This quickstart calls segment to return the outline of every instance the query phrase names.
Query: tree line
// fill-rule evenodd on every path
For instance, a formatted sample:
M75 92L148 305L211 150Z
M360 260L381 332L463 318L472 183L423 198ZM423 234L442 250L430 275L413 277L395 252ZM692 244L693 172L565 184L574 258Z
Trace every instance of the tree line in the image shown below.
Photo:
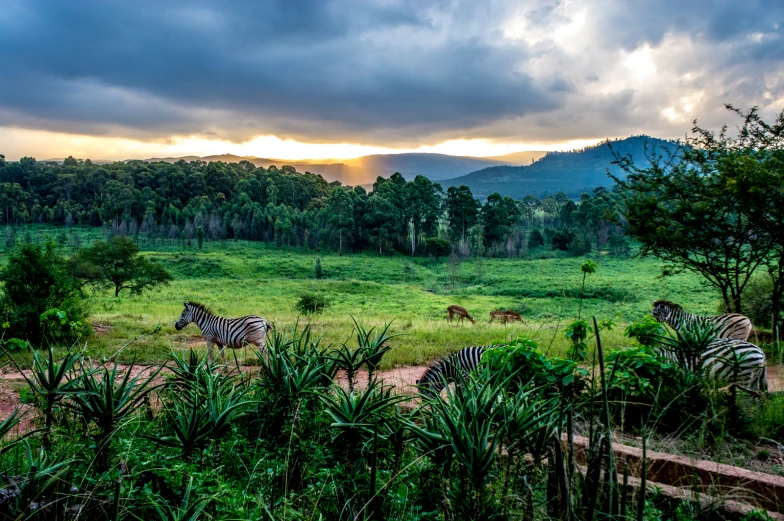
M494 193L481 203L466 185L445 190L422 175L408 182L399 172L387 178L379 177L368 192L363 186L344 186L310 173L298 173L292 166L261 168L247 161L232 163L181 160L176 163L133 161L98 164L70 157L61 162L40 162L28 157L12 163L0 155L0 222L13 227L30 224L105 226L118 235L200 244L204 240L242 239L271 242L281 245L358 252L371 249L383 255L394 251L412 255L480 254L524 257L529 248L547 244L579 255L622 238L622 199L619 193L601 188L575 202L561 192L541 198L531 195L519 201Z

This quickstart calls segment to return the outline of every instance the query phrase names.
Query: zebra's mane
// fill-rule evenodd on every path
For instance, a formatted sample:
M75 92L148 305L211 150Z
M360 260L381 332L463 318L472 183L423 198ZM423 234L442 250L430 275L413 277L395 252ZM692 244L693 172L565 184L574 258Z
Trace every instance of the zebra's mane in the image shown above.
M670 307L674 309L680 310L684 310L682 306L673 302L666 300L658 300L653 302L653 306L655 307L659 305L662 305Z
M201 310L211 315L215 315L211 308L199 302L195 301L186 301L186 304L190 305L192 308Z

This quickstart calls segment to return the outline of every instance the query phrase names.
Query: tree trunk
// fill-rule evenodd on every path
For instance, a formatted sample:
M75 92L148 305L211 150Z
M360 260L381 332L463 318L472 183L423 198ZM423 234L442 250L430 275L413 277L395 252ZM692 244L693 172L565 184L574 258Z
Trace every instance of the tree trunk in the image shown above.
M120 290L120 286L116 285L115 288L115 298L118 297Z

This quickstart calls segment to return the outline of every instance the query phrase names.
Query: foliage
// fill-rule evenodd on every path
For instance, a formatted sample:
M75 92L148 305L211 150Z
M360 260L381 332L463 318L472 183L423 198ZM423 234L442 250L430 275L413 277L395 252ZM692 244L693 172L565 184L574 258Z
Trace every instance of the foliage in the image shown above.
M647 314L640 321L630 323L625 330L625 335L630 338L635 340L641 345L651 348L657 345L659 338L665 334L665 326L657 320L651 314Z
M324 273L320 256L317 256L314 265L314 275L315 279L319 280L323 278L324 274Z
M10 255L7 263L0 273L0 282L4 282L4 289L0 306L9 326L4 333L12 337L27 339L36 344L42 340L44 333L44 324L40 318L50 309L62 310L68 317L59 331L50 329L49 334L56 334L57 340L74 338L87 329L79 327L75 332L70 323L79 323L87 314L81 288L82 282L69 274L63 258L56 253L56 244L49 239L43 246L27 243L20 244Z
M774 272L778 273L781 230L774 222L781 222L781 212L762 210L782 207L781 185L783 171L780 164L784 111L771 127L759 118L755 108L748 113L739 113L745 121L736 138L727 137L726 126L717 134L695 125L691 135L675 152L655 150L649 156L650 167L637 167L631 158L616 154L616 162L627 174L626 180L616 179L624 189L629 230L642 244L641 251L661 258L670 265L669 273L690 270L698 273L721 293L726 308L738 313L742 308L742 293L756 269L770 260Z
M105 470L108 463L109 445L112 437L125 418L133 413L137 406L152 389L152 383L162 367L154 371L145 379L140 376L132 376L134 363L126 368L124 376L118 375L118 366L116 362L112 367L95 368L91 363L88 367L82 367L77 385L72 388L73 409L87 424L94 423L98 431L94 438L96 465L101 470Z
M426 238L423 243L427 254L433 257L438 261L438 259L448 256L451 251L451 245L448 240L435 237Z
M446 205L449 222L450 236L453 242L463 239L467 236L468 232L478 221L480 204L474 197L470 190L467 186L463 185L459 187L450 187L447 191Z
M529 385L543 389L547 396L558 396L573 388L575 394L579 394L585 387L587 383L588 371L578 366L574 361L556 357L547 357L539 351L536 343L527 337L520 337L510 344L496 347L486 352L482 359L492 373L497 373L500 379L511 378L516 388L522 388Z
M544 239L539 229L535 227L530 233L528 239L528 247L531 248L539 247L544 245Z
M172 279L171 275L160 265L152 262L139 254L139 248L132 239L121 236L113 236L106 242L100 241L87 248L82 249L70 259L71 270L80 277L98 286L104 286L113 287L116 298L122 290L128 289L133 294L140 294L146 290L162 285L168 284Z
M295 307L301 314L306 315L314 314L323 312L328 305L328 301L323 295L311 293L301 294Z
M593 333L593 329L586 320L580 319L567 326L565 331L566 337L573 343L568 353L569 357L577 361L582 361L586 359L586 357L588 346L586 342L589 334Z

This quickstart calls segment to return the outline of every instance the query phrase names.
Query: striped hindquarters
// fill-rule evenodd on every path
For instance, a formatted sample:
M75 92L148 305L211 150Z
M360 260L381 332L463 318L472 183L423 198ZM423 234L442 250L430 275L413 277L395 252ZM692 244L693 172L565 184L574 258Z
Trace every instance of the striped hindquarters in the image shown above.
M221 344L235 348L239 348L248 343L257 345L260 348L264 348L266 344L266 340L267 332L270 327L269 323L264 318L253 315L231 319L224 319L215 324L216 328L216 336Z
M697 362L701 368L703 375L715 380L726 381L731 384L741 385L753 391L767 391L767 381L766 358L762 349L755 345L745 341L727 338L719 338L708 345ZM664 357L676 364L683 365L672 350L655 348L656 354Z
M474 346L465 348L434 362L417 382L423 394L431 397L437 395L444 387L445 382L457 381L465 377L479 365L482 356L485 351L501 345L492 345L490 346Z
M723 380L732 384L741 385L753 391L767 391L766 357L763 351L758 346L742 340L727 338L721 338L711 343L701 357L701 366L705 375L716 380Z

